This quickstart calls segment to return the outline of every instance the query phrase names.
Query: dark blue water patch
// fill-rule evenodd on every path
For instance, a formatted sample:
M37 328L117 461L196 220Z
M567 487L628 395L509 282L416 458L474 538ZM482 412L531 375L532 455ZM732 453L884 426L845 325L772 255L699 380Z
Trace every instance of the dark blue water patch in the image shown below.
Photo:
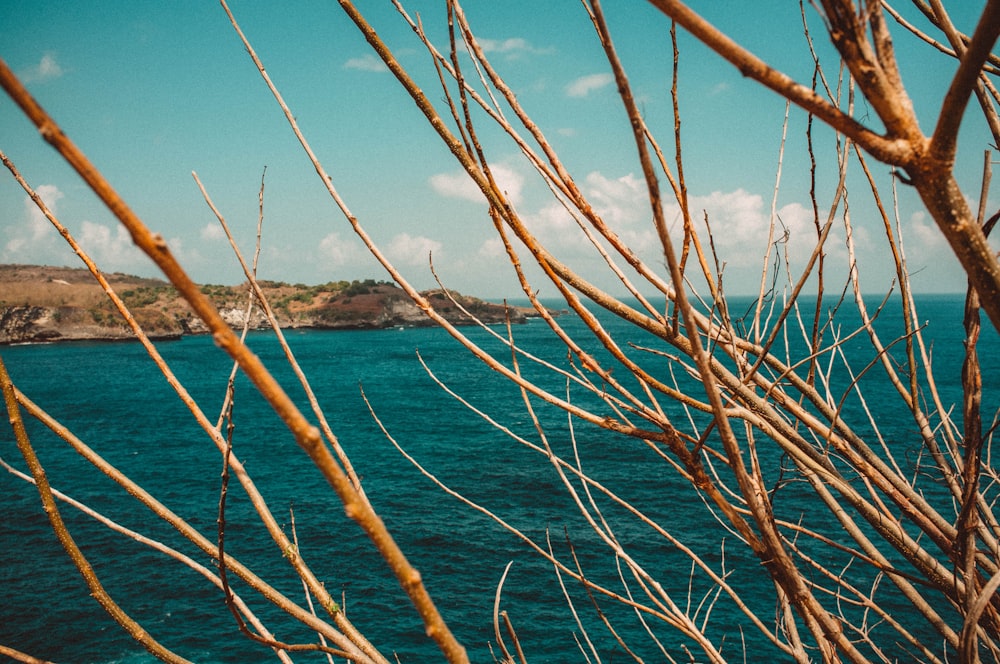
M562 560L573 546L588 577L617 592L624 592L616 560L598 541L547 459L479 419L442 391L416 360L416 352L461 395L537 445L540 441L518 391L436 328L360 332L288 332L288 340L306 370L334 431L350 455L376 508L420 572L447 619L477 661L489 661L493 595L505 564L514 561L501 599L531 659L548 662L581 661L574 637L580 633L549 563L493 521L443 492L396 451L370 417L359 390L363 389L390 434L443 482L492 510L544 547L547 532ZM18 387L213 540L222 458L137 345L73 344L2 349L4 359ZM359 627L383 650L409 662L440 657L398 585L282 424L242 376L237 379L233 444L288 534L293 510L302 554ZM4 604L0 612L0 642L58 661L150 661L101 611L59 549L31 487L3 472L0 483L5 513L0 527ZM193 573L64 509L71 529L116 597L168 646L199 662L253 662L273 657L238 634L216 588ZM578 423L572 429L586 471L696 550L714 569L722 570L765 621L773 617L774 590L760 568L672 468L642 442ZM32 437L54 484L130 526L175 543L171 528L155 520L35 422L28 422ZM682 603L696 604L715 589L701 574L690 579L691 561L674 546L597 491L593 499L631 555ZM291 597L302 598L301 584L234 484L227 507L227 549ZM206 336L162 344L161 351L213 421L224 396L230 362ZM889 445L900 458L915 464L921 446L911 417L896 405L899 396L873 376L863 384ZM942 392L954 396L962 336L953 299L920 303L935 332L934 351ZM708 629L730 657L740 660L744 635L750 647L779 661L740 612L723 600L714 608ZM800 482L775 492L775 509L784 517L835 536L839 527ZM567 589L599 653L613 661L624 655L596 617L590 597L568 578ZM661 657L631 610L597 595L598 606L649 660ZM249 342L301 407L309 408L293 373L281 365L282 352L268 335L253 333ZM573 459L572 437L564 414L533 401L549 442L566 460ZM534 352L565 367L566 352L537 321L513 330ZM987 333L981 343L987 405L996 405L998 357L995 334ZM311 640L302 628L247 593L248 600L281 638ZM760 442L768 485L775 484L780 454L769 442ZM522 369L562 396L565 381L522 361ZM654 348L658 339L605 320L618 337ZM690 645L654 620L652 629L673 654ZM867 436L866 421L855 398L845 400L844 417ZM873 358L871 344L861 337L845 351L863 366ZM508 354L486 331L469 332L509 366ZM0 436L0 454L10 461L18 458L11 438ZM929 476L920 487L938 501L948 498ZM572 397L597 409L601 404L576 386ZM837 372L834 394L849 387L850 377ZM192 545L178 545L203 563L210 564ZM574 490L589 504L578 479L569 478ZM667 359L651 361L667 377ZM669 413L679 424L687 421L680 410ZM578 331L580 324L566 317L562 322Z

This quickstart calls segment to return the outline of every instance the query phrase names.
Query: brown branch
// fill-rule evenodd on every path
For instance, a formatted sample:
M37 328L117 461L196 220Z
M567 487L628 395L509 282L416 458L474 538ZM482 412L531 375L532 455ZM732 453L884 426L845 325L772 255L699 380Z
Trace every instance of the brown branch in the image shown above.
M208 556L218 558L218 551L215 545L146 491L97 454L62 425L15 388L18 404L72 447L76 452L161 519L170 525ZM228 569L234 572L251 587L276 606L311 629L324 635L338 644L342 650L349 651L355 661L385 664L384 658L369 658L342 634L294 603L260 578L239 561L228 556ZM245 474L235 456L230 460L237 474ZM337 615L342 615L342 611L337 611Z
M189 660L178 655L161 644L123 609L104 588L90 563L68 531L55 500L44 469L37 456L30 441L21 416L15 389L4 363L0 358L0 386L2 390L10 424L13 430L17 445L31 473L43 506L52 528L71 561L80 573L87 585L90 593L105 610L131 637L159 659L174 664L190 664Z
M887 127L888 136L880 136L861 125L811 90L776 71L695 13L679 0L650 0L650 2L747 75L811 113L851 139L880 161L905 168L924 203L979 293L983 306L995 328L1000 330L1000 264L976 225L972 224L967 206L952 174L954 141L965 105L1000 30L1000 0L989 0L974 37L946 98L933 140L924 137L918 127L909 98L899 81L890 40L881 15L881 7L874 0L866 5L866 12L859 16L849 0L822 0L831 36L869 101ZM869 17L875 42L874 48L867 39L865 16Z
M938 118L938 122L931 139L929 150L934 159L949 163L955 158L958 131L970 96L976 89L984 64L988 59L1000 33L1000 0L988 0L966 50L961 56L959 67L944 98Z
M165 555L187 566L222 590L222 583L218 576L206 567L180 552L162 543L123 526L88 506L53 488L52 493L58 499L68 504L112 530ZM238 595L234 595L234 601L241 613L262 633L271 638L270 634L266 628ZM34 478L19 471L0 458L0 465L13 475L34 485ZM283 651L277 651L277 655L282 662L292 664L290 659Z
M850 137L885 163L900 164L910 161L913 156L911 147L906 141L893 137L881 136L850 117L806 86L800 84L785 74L773 68L749 51L745 49L678 0L649 0L652 4L733 65L744 75L772 90L808 112L814 114L835 129Z
M300 446L311 456L332 484L343 487L342 472L323 447L318 430L307 421L277 382L247 347L240 343L236 335L179 264L161 235L150 230L120 196L98 170L32 97L5 63L0 60L0 83L8 94L36 126L41 134L74 169L129 232L135 244L153 260L195 312L206 324L217 344L239 362L244 371L292 432ZM353 502L347 489L342 498L347 502Z
M170 385L201 427L222 452L225 444L217 428L213 427L199 406L172 372L161 355L104 276L68 230L53 214L4 153L0 150L0 159L39 209L85 264ZM70 437L24 396L19 394L20 404L64 438L92 463L142 501L157 515L170 523L209 555L216 556L216 552L181 520L122 476L104 465L102 459ZM388 663L357 630L336 606L322 585L298 556L289 558L296 571L317 595L343 635L332 632L327 636L339 644L342 649L350 650L353 642L361 651L352 651L352 657L361 658L363 653L376 662ZM232 456L230 463L240 482L269 532L283 552L289 551L290 545L254 484L238 459ZM308 614L303 615L299 608L250 573L241 565L235 563L241 577L283 610L302 622L310 623ZM310 627L322 633L327 626L316 619ZM235 243L226 224L220 219L224 230L235 248Z
M878 3L871 0L866 0L864 10L856 10L852 0L822 0L830 38L842 56L844 62L864 94L886 127L889 137L903 139L913 148L921 142L922 136L911 102L902 84L896 64L893 47ZM868 39L868 27L871 27L872 41ZM871 152L863 141L859 141L864 148ZM881 161L887 161L880 156L876 155Z
M428 633L449 652L457 654L454 661L465 661L464 650L454 639L434 605L422 582L419 572L410 564L382 521L357 491L351 480L325 445L318 429L307 420L259 359L245 346L176 260L163 237L149 229L117 193L112 186L33 98L5 63L0 59L0 83L25 114L39 129L41 134L77 172L129 232L135 244L152 259L211 332L216 343L233 358L294 436L297 443L308 455L341 500L349 517L361 526L394 573L427 623Z
M307 377L295 357L287 341L274 312L256 278L256 265L260 249L261 226L263 215L263 177L259 197L259 210L257 241L252 268L248 266L226 220L213 201L196 172L192 172L192 176L206 203L217 219L247 280L250 293L250 304L256 302L264 313L289 364L304 391L322 432L336 454L339 461L361 499L367 500L359 478L350 460L330 426ZM243 336L249 329L244 325ZM247 324L250 320L248 311Z
M897 23L919 39L946 55L957 58L956 51L927 34L908 21L896 10L889 4L888 0L882 0L882 6L893 18ZM1000 74L1000 57L991 54L988 59L988 64L984 66L983 73ZM968 43L969 37L956 31L955 35L963 46ZM933 13L929 13L929 17L933 20Z
M494 634L497 645L500 649L504 657L502 661L505 664L513 664L514 660L507 648L501 634L500 625L501 614L509 627L506 611L502 612L499 610L502 588L513 561L509 561L497 585L493 606L493 618ZM519 644L517 644L515 636L515 643L518 652L521 657L520 661L524 664L523 653L521 653ZM513 637L513 631L509 629L508 633Z
M966 352L961 371L963 395L964 451L963 459L961 508L956 524L955 557L957 573L963 575L967 591L963 600L967 608L973 606L976 600L977 579L976 558L976 532L980 522L977 508L981 490L980 486L982 451L983 446L981 406L982 402L982 377L977 348L980 331L980 303L976 290L970 286L966 298L964 315L965 341ZM979 225L986 225L985 208L991 177L990 151L985 154L979 214ZM963 630L963 639L971 639L974 651L977 636L975 630ZM992 613L995 620L995 607Z
M973 89L977 97L985 119L993 135L995 146L1000 144L1000 118L994 105L994 101L1000 101L996 90L986 74L991 70L985 62ZM960 32L953 24L941 0L930 0L930 6L927 11L927 15L931 23L945 35L955 52L957 58L961 61L964 57L971 39ZM998 56L988 55L987 60L996 60ZM914 0L918 4L924 4L919 0Z
M457 640L444 620L423 583L421 575L410 563L370 504L357 490L347 474L338 466L324 445L315 427L309 427L310 438L300 442L321 469L329 468L324 473L343 503L347 514L363 528L391 569L424 622L427 634L433 639L450 662L468 662L468 656L464 647ZM295 134L331 195L348 218L354 220L346 205L333 187L331 178L326 174L280 95L225 2L220 1L230 21L251 58L281 107ZM431 307L416 291L411 288L407 292L426 311ZM392 274L398 283L406 283L393 269ZM389 263L376 251L376 256L385 266ZM373 29L368 37L378 40ZM294 409L294 405L289 401L287 405ZM289 423L293 432L298 430ZM366 245L373 247L369 240Z
M4 655L16 661L26 664L55 664L47 660L40 659L28 654L10 647L0 644L0 655Z
M1000 331L1000 263L975 219L955 178L949 171L942 172L947 166L929 159L907 170L925 205L965 270L971 283L978 293L982 306L996 330Z

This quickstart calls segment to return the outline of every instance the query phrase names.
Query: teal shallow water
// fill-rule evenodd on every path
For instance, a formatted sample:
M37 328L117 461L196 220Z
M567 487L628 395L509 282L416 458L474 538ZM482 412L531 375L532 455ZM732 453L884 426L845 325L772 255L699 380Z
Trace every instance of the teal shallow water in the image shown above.
M393 437L444 482L490 508L543 544L547 527L557 550L564 552L570 539L593 577L617 586L614 561L600 551L545 459L508 438L465 409L435 385L416 359L416 352L454 390L531 441L538 440L517 389L473 359L440 329L410 329L360 332L288 332L289 342L305 369L334 430L352 458L377 509L417 567L456 634L477 661L491 661L493 594L505 564L514 560L503 600L532 662L582 661L574 636L578 630L550 566L496 524L436 488L389 444L366 409L359 386ZM214 539L221 459L136 343L9 347L0 351L16 384L32 399L209 537ZM237 384L234 447L288 532L293 509L301 551L335 596L342 596L349 616L378 645L407 661L437 660L436 650L395 582L275 416L269 413L244 379ZM2 472L0 539L0 642L58 662L150 661L88 596L82 580L63 557L30 485ZM162 643L196 662L270 662L273 657L239 635L215 588L190 571L64 508L71 530L111 593ZM721 564L720 530L688 489L643 445L578 425L575 430L587 470L703 550L709 563ZM34 422L29 429L53 485L125 524L173 543L171 530L148 515ZM237 490L229 492L227 549L292 598L302 597L301 586ZM175 371L214 421L223 396L229 363L206 336L158 345ZM961 300L931 297L920 304L923 317L931 321L938 380L954 398L962 336L959 325ZM643 526L622 520L618 535L652 571L683 599L687 592L689 562ZM886 386L872 380L864 386L893 445L912 443L913 426ZM738 660L744 637L752 649L761 645L743 617L721 602L712 614L711 631L727 639L726 651ZM744 559L735 544L726 546L726 564L752 601L768 607L773 592L753 576L757 561ZM625 660L625 653L597 623L586 596L569 581L575 603L605 661ZM513 330L524 346L563 364L566 354L539 320ZM601 606L645 657L662 658L631 613L602 600ZM986 418L996 406L1000 373L995 332L985 332L983 343ZM300 394L271 337L256 333L250 343L291 393ZM251 605L283 641L312 640L309 634L255 599ZM541 416L554 448L571 457L565 416L542 409ZM822 520L793 488L781 495L786 511ZM0 455L22 468L9 429L0 435ZM872 353L861 338L846 348L864 363ZM656 628L669 650L679 645L666 629ZM497 347L483 331L471 334L489 348ZM319 655L297 655L295 661L319 661ZM549 382L558 393L565 389L559 379ZM207 564L190 546L180 548ZM696 599L712 588L694 587Z

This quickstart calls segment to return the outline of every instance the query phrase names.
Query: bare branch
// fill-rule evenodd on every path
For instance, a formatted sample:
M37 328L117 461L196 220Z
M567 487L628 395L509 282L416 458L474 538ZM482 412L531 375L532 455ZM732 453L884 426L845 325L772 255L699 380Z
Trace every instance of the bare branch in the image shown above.
M987 61L1000 34L1000 0L988 0L975 31L965 51L961 55L959 67L944 98L938 118L938 122L930 141L929 153L937 160L948 163L954 161L958 131L970 96L975 90L984 65Z
M914 156L907 142L894 136L883 137L865 127L818 95L811 89L796 82L786 75L774 69L735 42L678 0L650 0L651 3L740 70L742 74L758 82L791 101L808 112L814 114L832 127L859 143L868 151L886 163L901 164L909 162Z

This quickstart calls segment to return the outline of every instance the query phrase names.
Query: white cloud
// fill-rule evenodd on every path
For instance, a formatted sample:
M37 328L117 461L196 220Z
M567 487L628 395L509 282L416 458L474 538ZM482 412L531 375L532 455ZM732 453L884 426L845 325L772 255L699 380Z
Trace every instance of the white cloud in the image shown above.
M646 182L632 173L615 179L610 179L598 172L593 172L587 175L585 181L588 197L603 219L610 225L618 227L635 222L644 217L648 217L649 208Z
M489 238L481 244L477 253L481 258L493 259L507 256L506 249L501 238L493 236Z
M78 242L97 264L108 270L120 270L144 263L142 252L134 245L128 232L122 225L116 225L112 228L101 224L88 221L83 221L78 238ZM179 240L174 239L167 242L173 252L180 253Z
M331 232L322 239L319 244L319 253L321 260L329 263L331 267L340 267L362 263L363 258L368 256L367 251L362 250L359 242L352 238L345 240L338 232Z
M343 66L345 69L349 69L372 72L387 72L388 69L382 60L372 54L368 53L361 56L348 59Z
M508 38L503 40L485 39L486 38L477 40L484 52L508 52L516 50L523 50L530 49L530 46L526 40L522 38Z
M524 183L524 178L520 173L513 169L501 164L496 164L491 167L491 171L493 176L501 190L513 205L519 205L522 199L522 191Z
M542 55L554 52L554 48L539 48L532 45L526 39L518 37L514 37L501 40L487 39L478 39L478 43L485 53L499 53L505 55L508 60L518 59L526 55Z
M868 227L855 225L852 224L852 236L855 247L869 248L875 246L873 243L878 241L878 238L873 238L871 232Z
M386 249L386 253L390 260L398 265L410 265L414 266L427 265L431 253L435 256L440 254L442 247L440 242L421 236L411 236L407 233L402 233L393 238Z
M3 255L5 260L17 259L20 263L29 260L29 256L42 255L55 247L56 231L29 196L25 196L23 224L7 228L9 240L5 241ZM57 212L58 201L65 196L55 185L40 185L34 189L51 213L55 216Z
M485 197L478 187L465 171L436 174L432 176L429 181L433 189L442 196L467 200L477 202L485 202ZM493 176L501 190L513 205L517 205L521 202L524 179L522 175L514 169L502 164L495 164L490 166Z
M598 172L592 172L584 178L581 188L597 213L614 232L635 251L640 253L649 248L655 248L655 233L652 227L644 181L631 174L616 178L609 178ZM524 221L543 243L558 255L575 256L592 254L593 248L567 209L559 201L550 201L536 211L522 214Z
M961 270L957 261L953 259L953 253L944 236L926 211L916 211L909 218L908 223L904 223L901 232L907 265L910 269L919 271L929 266L933 266L936 273L952 271L959 275ZM961 278L954 281L955 288L962 289L966 280ZM941 290L940 283L935 283L931 290Z
M710 251L705 220L707 214L719 262L726 265L727 280L736 286L747 279L754 281L762 268L771 230L771 203L769 197L740 188L689 196L691 215L705 251ZM641 174L631 173L615 177L594 170L579 181L580 188L597 213L622 242L651 266L663 266L662 243L653 224L646 183ZM571 214L560 202L551 198L534 202L519 177L514 177L516 197L527 199L518 206L523 221L540 242L557 256L580 269L602 270L588 262L598 256ZM775 256L782 261L788 256L795 270L802 268L816 245L816 233L812 209L797 202L786 202L777 207L772 242L779 245L771 252L770 266ZM442 195L480 201L482 196L464 173L434 175L432 185ZM393 259L401 263L405 256L414 264L425 263L428 251L441 246L426 239L401 236L392 242ZM842 227L835 226L824 249L828 266L843 264L846 256ZM667 189L663 197L666 218L677 250L683 235L679 208ZM484 263L502 262L504 252L500 239L492 238L478 244L475 256ZM869 231L861 224L855 224L855 240L861 250L871 243L866 241Z
M553 238L561 236L565 239L572 235L572 230L576 225L576 223L564 205L556 201L552 201L533 213L522 215L533 232L537 233L543 238Z
M689 202L694 225L700 235L704 250L709 251L708 237L704 219L707 213L719 261L725 263L731 278L754 273L761 267L768 241L770 218L770 202L760 195L741 189L730 191L717 191L701 196L691 196ZM599 172L592 172L583 179L581 187L597 213L626 246L651 265L662 265L662 248L653 223L645 182L641 177L631 173L620 177L609 177ZM549 202L536 210L523 214L525 222L540 241L556 255L571 261L595 256L594 250L567 210L557 202ZM773 241L785 241L778 249L783 261L786 247L794 265L801 267L815 246L816 237L811 208L792 202L778 208ZM676 249L682 237L679 208L667 191L664 196L665 213ZM834 229L825 249L828 260L843 260L846 252ZM860 242L865 229L856 228L856 241ZM484 246L480 252L493 248Z
M716 243L720 246L742 244L750 241L767 237L768 214L765 213L764 201L761 195L748 192L741 188L730 192L715 191L705 196L690 196L689 201L689 208L694 221L700 231L704 229L704 218L708 215L708 224L716 238Z
M910 216L910 229L915 239L922 245L929 248L945 247L946 241L943 235L933 222L929 222L927 213L923 211L919 211Z
M601 73L597 74L591 74L578 78L566 86L565 90L567 95L571 97L586 97L592 92L601 88L605 87L614 81L613 75L609 73Z
M32 239L37 240L50 232L54 232L54 228L42 212L30 197L26 196L24 202L31 230ZM35 191L52 215L57 217L58 202L65 196L56 185L40 185Z
M707 231L704 220L706 213L719 260L732 268L761 266L766 251L769 235L772 243L780 243L778 250L783 260L786 251L794 269L802 267L815 247L817 239L812 210L796 202L785 204L777 209L773 236L770 227L771 221L770 204L760 195L740 188L729 192L715 191L707 195L689 197L689 204L693 223L703 239L707 241ZM833 229L823 249L828 260L843 260L847 254L838 229ZM855 227L855 241L860 242L865 236L861 227ZM703 240L703 246L707 249L707 243Z
M220 224L213 223L209 223L201 229L199 234L201 239L205 241L216 241L225 239L226 236L224 231Z
M712 87L708 92L709 96L715 96L723 93L728 91L731 85L727 82L719 82Z
M50 210L55 214L57 202L65 196L56 185L41 185L34 190ZM41 212L29 197L25 197L25 204L30 207L31 211L41 217Z
M455 173L443 173L432 175L429 180L433 189L442 196L479 202L484 200L483 194L473 180L463 171Z
M42 56L42 58L38 66L38 76L45 79L58 77L62 75L63 71L54 54L48 53Z
M54 53L46 52L42 57L38 64L34 65L27 69L22 73L22 80L26 82L47 80L60 77L65 72L58 62Z
M644 179L631 173L617 178L609 178L598 172L591 172L585 179L584 184L587 196L598 214L623 242L639 255L654 249L658 257L660 249L652 222L651 210L648 202L647 187Z

